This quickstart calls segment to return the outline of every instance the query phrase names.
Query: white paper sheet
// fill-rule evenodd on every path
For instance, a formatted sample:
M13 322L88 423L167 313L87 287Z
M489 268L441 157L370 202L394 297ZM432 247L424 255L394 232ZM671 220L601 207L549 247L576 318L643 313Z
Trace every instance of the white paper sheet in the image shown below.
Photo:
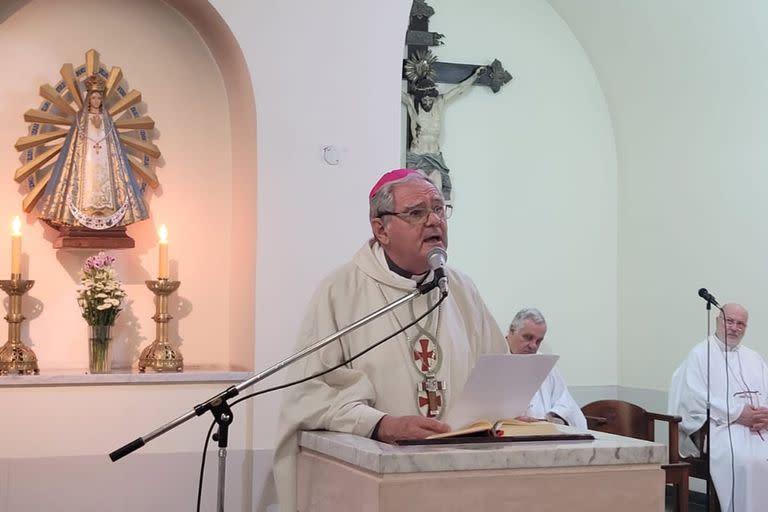
M518 417L525 414L534 395L554 366L560 356L549 354L490 354L480 356L468 379L460 396L452 398L452 403L442 420L447 423L455 430L462 428L475 421L483 419L493 422L499 419Z

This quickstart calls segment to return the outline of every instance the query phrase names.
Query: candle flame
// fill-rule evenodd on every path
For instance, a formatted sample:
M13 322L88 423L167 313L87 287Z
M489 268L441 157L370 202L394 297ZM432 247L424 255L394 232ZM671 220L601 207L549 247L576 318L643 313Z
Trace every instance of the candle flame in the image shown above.
M165 224L164 224L162 225L161 225L158 231L160 239L160 243L168 243L168 232L167 228Z
M17 216L13 219L12 224L12 235L16 236L20 236L21 234L21 222L19 216Z

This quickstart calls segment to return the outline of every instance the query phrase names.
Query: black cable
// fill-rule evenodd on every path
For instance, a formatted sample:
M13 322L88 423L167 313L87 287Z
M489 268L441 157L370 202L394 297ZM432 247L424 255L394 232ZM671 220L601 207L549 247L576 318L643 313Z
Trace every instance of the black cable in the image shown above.
M729 367L728 362L727 321L724 310L720 310L722 311L724 338L724 349L726 388L725 400L726 402L726 421L728 434L731 459L731 483L730 506L730 512L735 512L734 508L735 490L735 458L732 437L730 415L730 398Z
M201 466L199 476L199 480L197 498L197 506L196 510L199 512L201 504L202 488L206 458L207 449L208 445L213 429L216 424L215 420L211 425L206 435L205 440L204 446L202 454Z
M239 398L230 404L230 407L250 398L303 383L329 373L350 363L387 341L412 327L433 312L447 297L447 293L443 293L438 301L424 313L413 321L390 335L378 341L366 349L334 366L321 372L305 377L301 379L255 392ZM212 431L217 422L214 420L209 428L204 445L201 464L198 489L197 512L200 512L200 507L205 464L207 452L207 448Z
M710 493L715 491L710 484L711 466L711 437L712 433L711 410L711 350L712 346L711 333L711 302L707 301L706 309L707 315L707 381L706 414L706 422L707 434L704 447L701 448L706 451L706 471L709 479L706 484L706 504L705 508L706 512L710 512Z

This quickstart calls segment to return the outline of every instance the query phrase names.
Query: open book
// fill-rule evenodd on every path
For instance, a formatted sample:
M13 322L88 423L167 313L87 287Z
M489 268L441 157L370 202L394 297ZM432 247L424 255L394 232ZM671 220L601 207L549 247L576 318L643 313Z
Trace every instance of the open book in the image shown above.
M427 439L438 439L458 437L500 437L533 436L560 435L562 433L555 424L544 421L530 422L514 419L502 419L494 423L484 420L477 421L459 430L441 434L436 434L428 437Z
M591 434L577 433L565 425L562 430L555 424L543 421L534 423L513 419L504 419L495 421L473 421L479 418L513 418L526 415L531 399L555 364L559 356L547 354L485 354L480 356L463 389L452 406L441 420L449 425L467 425L461 429L423 439L395 441L400 445L456 444L498 442L554 441L569 440L594 440Z

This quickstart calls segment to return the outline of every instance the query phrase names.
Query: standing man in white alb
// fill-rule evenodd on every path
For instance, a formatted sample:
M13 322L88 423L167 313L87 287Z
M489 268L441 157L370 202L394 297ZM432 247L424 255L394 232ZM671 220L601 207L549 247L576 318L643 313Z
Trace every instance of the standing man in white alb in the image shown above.
M682 416L679 432L681 456L699 455L689 436L701 428L706 420L707 382L707 354L709 350L710 378L710 470L722 512L758 512L768 510L768 407L768 367L760 354L741 344L748 322L748 311L740 304L725 304L717 318L715 335L696 345L673 375L669 403L669 413ZM731 457L731 444L733 448L733 461Z
M562 377L556 367L550 372L534 396L525 417L519 418L534 421L546 420L555 423L570 425L581 430L587 430L586 420L580 408L570 394ZM541 312L534 308L527 308L519 311L512 320L506 339L511 353L516 354L536 354L545 336L547 329L546 322Z

